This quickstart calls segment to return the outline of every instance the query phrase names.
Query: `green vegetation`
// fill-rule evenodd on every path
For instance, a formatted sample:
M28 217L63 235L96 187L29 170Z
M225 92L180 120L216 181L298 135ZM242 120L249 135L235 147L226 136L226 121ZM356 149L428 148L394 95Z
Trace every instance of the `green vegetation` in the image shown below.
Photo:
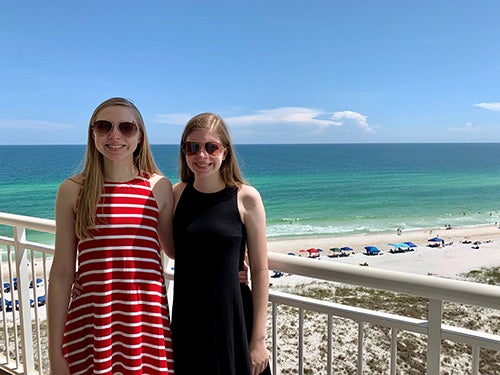
M346 287L335 283L323 282L312 282L305 284L278 287L277 290L320 300L421 319L427 319L428 299L361 287ZM443 324L500 335L500 315L498 310L489 309L448 302L443 305ZM306 373L324 373L327 356L326 345L328 325L326 315L307 311L304 315L305 365ZM357 323L348 319L333 317L332 321L333 337L333 361L334 373L355 374L357 351ZM390 329L365 323L363 328L365 340L364 347L366 372L372 374L388 374L390 366L389 360L391 333ZM397 332L398 374L422 374L426 372L426 358L427 336L409 332ZM279 310L279 340L288 344L287 354L279 351L280 357L284 355L289 358L280 358L280 366L283 374L292 373L296 367L298 351L294 350L290 353L290 346L295 350L298 346L298 309L281 306ZM463 344L443 340L442 350L441 374L456 374L469 373L472 360L471 348ZM500 285L500 267L492 267L470 272L461 276L471 281L495 285ZM480 374L500 374L500 352L481 349L480 357Z
M478 270L473 270L467 273L461 274L460 276L466 278L464 279L482 283L492 285L500 286L500 267L496 267L488 268L483 267Z

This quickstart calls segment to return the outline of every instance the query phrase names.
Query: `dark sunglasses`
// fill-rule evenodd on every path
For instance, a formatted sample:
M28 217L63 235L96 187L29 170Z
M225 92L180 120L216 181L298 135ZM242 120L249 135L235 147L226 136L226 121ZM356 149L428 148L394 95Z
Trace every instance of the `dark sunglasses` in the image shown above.
M91 126L97 136L104 136L110 133L114 126L110 121L104 120L98 120ZM136 135L139 129L135 123L131 122L120 122L117 126L121 134L126 137L130 138Z
M203 145L207 153L213 156L217 156L223 151L223 147L220 143L214 142L198 143L200 142L187 141L182 144L182 150L184 154L189 155L195 155L201 152Z

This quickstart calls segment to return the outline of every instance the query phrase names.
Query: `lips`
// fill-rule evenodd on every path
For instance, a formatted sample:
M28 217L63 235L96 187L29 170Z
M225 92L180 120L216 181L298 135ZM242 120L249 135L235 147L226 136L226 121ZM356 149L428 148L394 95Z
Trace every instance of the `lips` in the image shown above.
M105 146L113 150L121 149L122 148L126 146L123 145L109 145L109 144Z

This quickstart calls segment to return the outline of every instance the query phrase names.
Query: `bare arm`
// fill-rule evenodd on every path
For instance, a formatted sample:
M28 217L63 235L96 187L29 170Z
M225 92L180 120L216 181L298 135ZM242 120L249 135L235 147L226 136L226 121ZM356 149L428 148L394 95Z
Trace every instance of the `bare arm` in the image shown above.
M65 180L60 186L57 194L55 210L56 226L55 251L49 277L48 300L49 354L52 374L70 374L65 360L62 356L62 342L64 327L67 315L70 298L71 286L75 276L76 260L76 248L77 240L75 234L75 207L80 188L80 185L70 180Z
M252 290L252 298L254 307L253 330L249 347L253 373L258 374L263 371L268 362L268 356L265 344L267 311L269 284L269 279L267 253L266 224L266 218L264 206L260 195L256 189L244 184L239 193L239 206L243 221L246 227L247 233L247 243L250 267Z
M151 180L154 195L160 211L159 216L158 230L161 244L164 251L171 259L175 259L175 252L173 239L172 226L173 210L174 202L172 186L171 182L166 177L158 175L154 175Z

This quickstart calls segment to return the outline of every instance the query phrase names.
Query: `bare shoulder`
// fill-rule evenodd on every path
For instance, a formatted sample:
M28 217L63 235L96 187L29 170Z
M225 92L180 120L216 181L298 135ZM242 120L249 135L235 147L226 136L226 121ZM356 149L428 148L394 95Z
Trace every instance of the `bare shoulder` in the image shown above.
M73 192L77 192L78 195L83 183L83 176L81 173L70 177L66 179L60 184L59 188L59 192L62 193L70 194Z
M172 185L170 180L165 176L160 174L155 173L150 176L149 180L152 187L155 188L157 184L161 189L162 187L167 188L165 187L171 188Z
M63 181L63 184L67 183L69 185L74 184L80 186L84 183L83 182L84 178L82 173L80 173L70 177Z
M260 194L258 190L251 185L243 184L240 188L238 192L238 200L245 210L251 210L251 209L262 205L262 199Z
M254 199L261 200L261 197L259 191L251 185L243 184L240 188L238 194L241 198L253 200Z
M149 181L156 201L160 209L160 210L165 208L170 209L173 202L172 185L169 179L162 175L158 174L154 174L150 176Z
M257 227L265 226L265 210L261 196L258 190L252 186L244 184L239 188L237 199L238 201L238 207L242 222L247 226L247 230L251 231Z
M78 200L83 182L83 178L82 174L78 174L64 180L59 186L57 196L56 206L63 207L75 207Z
M174 198L177 203L178 199L182 193L187 184L188 183L183 182L179 182L175 184L174 184L173 188Z

